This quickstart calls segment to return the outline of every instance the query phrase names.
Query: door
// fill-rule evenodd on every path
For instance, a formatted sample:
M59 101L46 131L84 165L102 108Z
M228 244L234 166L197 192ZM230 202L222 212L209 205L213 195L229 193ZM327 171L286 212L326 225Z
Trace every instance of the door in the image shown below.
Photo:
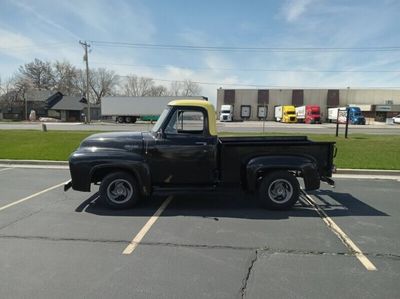
M149 153L149 161L151 168L153 184L162 186L175 185L202 185L215 183L216 179L216 166L217 136L209 136L207 115L204 109L196 107L191 107L183 108L179 107L174 110L169 120L163 129L163 136L157 139Z
M251 114L251 106L249 105L242 105L241 108L240 114L241 118L248 119L250 118Z

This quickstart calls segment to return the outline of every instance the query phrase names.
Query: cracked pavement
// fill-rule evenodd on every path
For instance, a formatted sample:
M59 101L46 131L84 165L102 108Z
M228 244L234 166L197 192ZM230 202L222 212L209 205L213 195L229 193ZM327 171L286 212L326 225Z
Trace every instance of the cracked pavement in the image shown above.
M159 195L131 210L109 211L96 202L96 193L63 192L60 187L0 212L0 287L3 298L246 298L358 298L394 298L399 294L400 244L398 233L400 226L400 207L398 203L399 182L390 180L338 179L336 189L325 186L319 191L311 194L316 202L348 235L377 267L379 271L368 272L334 233L327 227L313 208L303 200L291 211L269 211L261 209L250 197L237 193L196 194L189 196L176 196L133 253L124 257L122 251L166 198ZM68 171L51 169L13 169L0 172L0 207L64 181L68 178Z

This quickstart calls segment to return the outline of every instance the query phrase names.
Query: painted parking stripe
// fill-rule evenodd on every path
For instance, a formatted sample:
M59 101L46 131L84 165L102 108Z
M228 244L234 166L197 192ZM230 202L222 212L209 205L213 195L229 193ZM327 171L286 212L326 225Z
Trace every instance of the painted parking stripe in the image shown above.
M59 187L64 185L67 182L63 182L63 183L58 184L48 188L36 193L8 204L1 207L0 206L0 211L2 211L6 209L21 203L38 196L47 192L55 189Z
M13 169L14 168L9 167L7 168L0 169L0 173L1 172Z
M312 197L302 190L303 195L305 196L305 200L312 206L332 232L335 233L342 242L357 258L366 269L370 271L376 271L377 269L373 263L366 257L360 249L347 235L325 212L313 199Z
M124 250L121 254L127 255L131 254L136 248L147 233L157 220L172 200L174 196L169 196L162 204L154 214L147 222Z

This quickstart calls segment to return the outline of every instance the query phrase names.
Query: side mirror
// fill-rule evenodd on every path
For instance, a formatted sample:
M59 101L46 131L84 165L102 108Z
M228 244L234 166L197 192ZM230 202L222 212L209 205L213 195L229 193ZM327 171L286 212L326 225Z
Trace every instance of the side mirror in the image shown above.
M159 130L156 134L156 138L159 139L164 139L165 137L165 135L163 131L161 130Z

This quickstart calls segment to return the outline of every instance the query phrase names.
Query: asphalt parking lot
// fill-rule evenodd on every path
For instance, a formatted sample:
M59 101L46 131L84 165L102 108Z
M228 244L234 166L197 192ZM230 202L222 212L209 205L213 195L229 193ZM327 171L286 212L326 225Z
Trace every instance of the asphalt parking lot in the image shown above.
M400 291L400 227L400 180L376 180L339 177L335 190L326 185L319 191L305 195L292 211L268 211L262 209L250 198L238 193L182 195L171 198L159 195L141 204L135 209L120 211L107 210L97 203L97 193L63 192L61 184L70 178L67 169L8 168L0 166L0 286L1 298L397 298ZM328 219L338 226L348 239L336 234ZM363 252L361 256L349 249L349 240ZM139 241L128 255L124 253L134 238ZM165 207L159 217L152 217L161 206ZM372 264L376 269L369 269L362 256Z

